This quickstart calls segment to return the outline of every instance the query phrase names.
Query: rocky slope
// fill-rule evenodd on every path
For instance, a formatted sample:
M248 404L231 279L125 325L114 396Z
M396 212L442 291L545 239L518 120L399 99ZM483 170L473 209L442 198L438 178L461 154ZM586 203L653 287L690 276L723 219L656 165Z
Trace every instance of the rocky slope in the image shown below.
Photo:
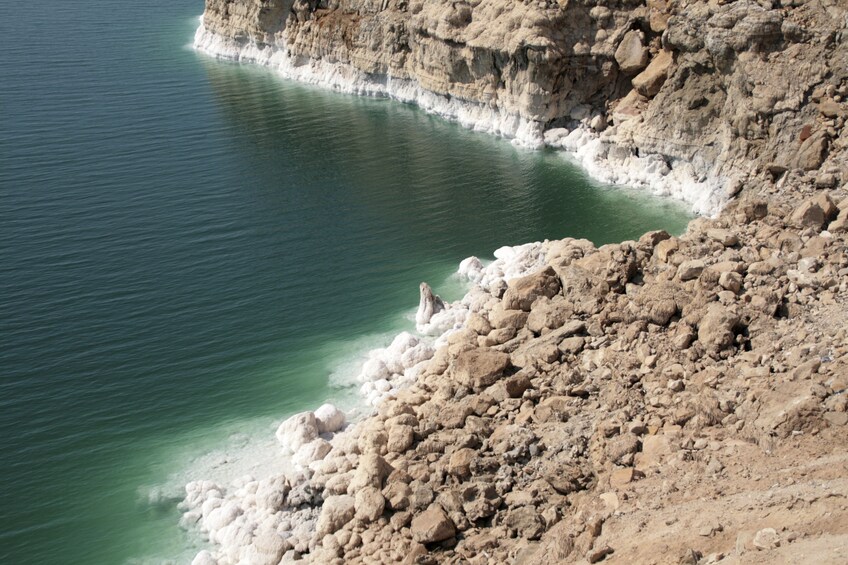
M469 258L459 270L475 284L463 301L446 305L423 284L418 330L441 336L433 342L405 334L371 357L360 375L375 414L349 427L331 406L293 417L277 433L284 448L294 453L295 469L260 479L246 477L229 486L203 482L189 484L183 524L207 534L215 549L199 553L194 564L309 562L320 563L844 563L848 561L848 165L846 155L848 104L848 5L836 2L640 2L374 1L208 0L196 45L223 56L272 64L294 78L359 92L395 96L482 129L574 151L597 177L653 186L688 199L715 218L694 220L680 238L661 232L597 249L588 241L565 239L501 250L491 266Z

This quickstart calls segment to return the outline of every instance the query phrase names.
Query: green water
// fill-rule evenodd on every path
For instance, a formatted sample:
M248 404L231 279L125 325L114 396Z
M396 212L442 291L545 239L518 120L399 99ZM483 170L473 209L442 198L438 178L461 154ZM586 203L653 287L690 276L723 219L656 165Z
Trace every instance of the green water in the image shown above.
M183 481L217 471L227 458L262 462L261 448L273 440L273 424L291 413L350 393L329 383L350 375L348 359L410 325L406 316L416 305L420 280L457 294L449 276L462 258L474 254L487 257L501 245L565 236L587 237L598 243L634 238L647 229L681 230L688 218L683 207L628 191L595 186L559 154L518 150L505 141L463 130L408 106L320 91L283 81L268 71L216 62L187 49L203 3L194 1L128 3L44 0L36 3L4 3L1 9L0 110L0 490L0 562L84 564L185 561L196 542L178 529L175 498Z

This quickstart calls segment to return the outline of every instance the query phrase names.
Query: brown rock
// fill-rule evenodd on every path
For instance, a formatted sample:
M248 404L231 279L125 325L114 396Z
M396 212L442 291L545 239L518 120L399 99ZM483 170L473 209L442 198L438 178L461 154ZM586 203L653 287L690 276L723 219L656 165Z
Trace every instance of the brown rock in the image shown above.
M709 352L716 353L732 345L735 338L735 331L739 324L739 317L734 314L726 308L718 304L711 304L706 314L701 320L698 327L698 339L702 346Z
M661 50L650 63L647 68L633 79L632 84L637 91L644 96L651 97L657 94L666 80L673 61L673 55L671 51Z
M467 478L471 473L471 466L478 455L474 449L468 448L460 448L451 455L448 465L448 472L452 475L462 478Z
M532 386L530 379L526 374L518 374L505 380L504 385L506 394L511 398L518 398L522 396L524 392Z
M531 540L538 539L544 531L544 525L540 517L537 509L533 506L525 506L510 510L506 519L506 525L510 530L514 530L520 537Z
M612 487L619 488L624 486L645 476L639 471L631 467L615 469L610 476L610 483Z
M529 312L533 303L541 296L550 298L558 294L561 288L561 281L552 267L548 267L537 273L516 279L510 282L502 300L504 308L508 310L521 310Z
M790 217L790 222L802 228L811 227L820 231L826 220L825 212L817 202L812 199L809 199L796 208Z
M478 348L461 353L451 365L450 370L453 377L464 386L479 390L491 385L499 378L510 364L510 358L508 354L490 349Z
M625 74L630 75L635 74L645 68L648 63L649 57L649 53L644 44L644 34L636 30L631 30L625 34L614 55L621 71Z
M806 170L814 170L820 167L824 160L827 152L828 144L827 138L825 132L820 131L813 134L801 144L793 163L794 167Z
M437 504L432 504L427 510L413 519L411 525L411 532L414 540L421 543L433 543L446 540L454 536L456 532L455 525L450 519L441 507Z

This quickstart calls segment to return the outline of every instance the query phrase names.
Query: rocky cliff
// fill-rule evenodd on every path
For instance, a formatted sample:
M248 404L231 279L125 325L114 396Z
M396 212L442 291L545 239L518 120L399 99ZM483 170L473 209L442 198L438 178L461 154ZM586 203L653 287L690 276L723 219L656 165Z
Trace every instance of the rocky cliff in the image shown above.
M823 184L847 180L843 129L848 110L842 99L848 95L848 13L844 2L700 1L627 0L537 1L480 0L468 2L440 0L208 0L196 46L220 56L275 65L291 77L356 92L394 96L472 126L533 144L544 142L581 153L590 170L605 180L643 185L690 200L699 212L714 213L743 186L774 182L786 169L821 170Z

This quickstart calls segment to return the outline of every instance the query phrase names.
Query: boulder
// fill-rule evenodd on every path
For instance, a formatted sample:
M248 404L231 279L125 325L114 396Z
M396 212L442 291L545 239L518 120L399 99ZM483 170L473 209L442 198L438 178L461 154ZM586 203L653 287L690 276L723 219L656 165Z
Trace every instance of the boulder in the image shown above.
M286 451L295 452L302 446L316 439L320 433L318 421L314 413L310 411L306 411L295 415L284 421L278 428L276 432L276 437Z
M732 345L735 338L735 332L740 322L739 317L723 306L715 304L711 304L706 314L701 320L698 326L698 340L707 352L716 353Z
M510 281L507 289L503 297L503 307L508 310L521 310L529 312L533 303L541 296L550 298L558 294L561 288L561 282L553 268L549 266L542 271Z
M631 30L625 34L614 55L621 71L627 75L633 75L644 69L648 62L649 58L649 54L648 50L644 44L644 35L641 31Z
M704 261L696 258L695 260L685 261L678 266L677 277L682 281L687 281L695 279L699 277L705 268L706 266Z
M381 456L373 453L362 455L359 459L359 463L355 471L349 487L348 492L352 494L367 486L371 486L377 488L382 488L383 481L391 470L391 466Z
M508 354L486 348L477 348L460 353L450 367L451 376L460 384L478 391L491 385L501 377L510 364L510 358Z
M795 225L804 228L810 227L817 230L821 230L826 220L825 212L819 204L814 199L810 199L805 201L793 211L790 217L790 222Z
M318 428L320 433L334 433L344 427L346 421L346 417L343 411L331 404L327 403L315 410L314 415L317 421Z
M388 452L401 453L407 450L412 444L414 440L414 434L412 426L406 425L395 425L389 429L387 445Z
M665 50L661 50L653 59L644 71L633 78L632 83L634 88L643 96L652 97L658 93L665 81L669 73L673 60L673 56L672 52Z
M381 490L372 486L368 486L355 493L355 515L356 519L362 522L369 523L374 521L382 515L386 502Z
M326 499L322 505L320 514L316 524L316 533L319 539L328 534L333 533L339 530L353 518L355 514L355 500L353 496L345 495L331 496Z
M452 538L456 532L455 525L450 519L441 507L437 504L431 504L426 511L413 518L411 525L411 532L414 540L420 543L433 543L443 541Z

